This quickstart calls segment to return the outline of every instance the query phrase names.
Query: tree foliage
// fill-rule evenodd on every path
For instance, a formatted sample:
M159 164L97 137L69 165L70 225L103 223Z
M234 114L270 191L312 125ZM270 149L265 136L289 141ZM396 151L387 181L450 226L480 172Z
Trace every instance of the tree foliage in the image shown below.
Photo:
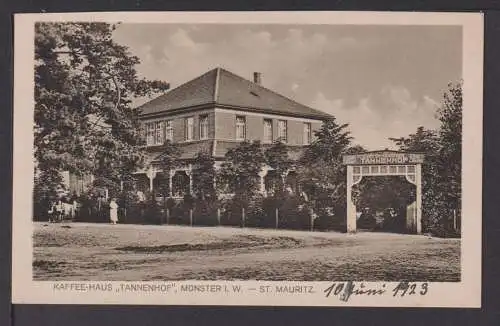
M216 191L214 182L216 181L216 177L215 160L211 154L204 151L202 151L197 154L193 163L192 177L193 179L193 190L194 194L197 198L202 200L209 199L216 199Z
M275 171L278 179L278 184L280 185L279 190L283 192L285 185L285 176L287 172L291 169L293 165L293 161L289 157L287 148L285 144L279 141L273 143L270 147L265 150L265 156L267 165Z
M429 130L419 127L416 132L405 137L392 139L401 151L420 152L425 153L425 159L422 169L423 211L423 228L429 230L441 233L450 231L452 215L460 217L461 197L461 161L462 117L462 96L461 83L451 84L443 97L443 101L437 112L437 116L441 123L439 131Z
M177 143L174 143L168 140L161 146L161 153L157 159L159 163L159 166L162 170L167 172L176 168L180 165L180 161L181 151Z
M138 113L132 106L132 99L168 89L168 84L160 81L150 81L139 78L135 69L140 60L135 56L131 55L127 47L117 44L111 37L116 26L104 23L43 23L35 24L35 156L42 181L51 183L58 182L53 175L65 170L78 174L92 173L105 184L116 183L120 176L131 172L141 164L142 154L139 148L140 144Z
M424 162L422 165L422 187L423 205L422 210L425 221L428 225L429 217L437 213L436 208L441 205L443 199L439 184L441 181L439 166L441 162L439 155L441 145L438 132L434 130L426 129L423 127L418 127L415 133L411 134L406 137L396 138L391 138L401 151L412 152L416 152L425 154Z
M222 186L227 185L230 191L234 191L235 195L241 197L250 198L254 196L259 189L260 179L259 173L266 162L265 156L261 144L257 141L253 142L243 141L236 147L228 151L225 156L225 161L222 165L219 175L219 180L218 184Z
M350 133L347 129L349 124L340 124L333 118L323 122L321 129L315 132L315 140L306 150L300 161L301 165L298 169L299 182L302 186L302 188L308 198L318 210L323 208L330 207L336 212L339 217L345 217L344 213L346 205L346 169L342 162L342 155L349 154L364 150L359 146L351 146L351 138Z
M444 95L442 105L438 111L438 117L441 123L439 134L441 146L440 145L439 157L441 161L440 168L440 174L446 187L443 188L443 193L450 209L460 209L461 203L461 177L462 167L461 163L462 159L462 83L450 84L448 90Z
M351 138L350 133L347 129L349 124L339 124L334 117L324 121L320 129L314 132L315 136L315 140L313 142L307 149L302 159L303 162L311 162L319 160L322 160L326 162L333 162L340 159L351 144L352 136Z
M178 144L174 143L167 139L161 147L161 153L157 159L160 168L162 172L160 186L160 190L164 198L173 189L169 189L170 184L169 183L170 173L176 168L180 165L180 161L181 151ZM158 178L161 176L155 176Z

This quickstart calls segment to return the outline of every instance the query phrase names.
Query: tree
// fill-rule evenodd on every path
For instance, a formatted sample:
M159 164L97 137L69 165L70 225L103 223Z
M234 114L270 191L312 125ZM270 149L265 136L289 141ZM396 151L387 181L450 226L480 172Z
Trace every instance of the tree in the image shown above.
M443 188L443 193L449 209L460 212L461 202L461 176L462 168L461 164L462 156L462 83L450 83L448 89L444 95L442 104L438 111L438 118L441 123L439 133L441 147L440 145L439 157L441 161L439 174L442 178L442 183L447 186Z
M143 156L139 147L142 143L139 133L138 111L132 107L132 99L168 89L166 82L144 80L138 77L135 67L139 62L139 58L130 54L128 48L114 42L112 36L116 26L104 23L44 23L35 24L35 154L40 180L55 189L60 181L56 176L61 171L68 171L78 174L94 174L99 182L106 185L117 182L123 175L129 174L141 164Z
M225 156L225 161L222 165L219 177L220 182L217 183L222 186L227 185L230 190L234 192L236 196L249 198L253 196L258 189L260 178L259 174L266 161L260 142L257 141L253 142L243 141L236 147L228 151Z
M290 169L293 165L293 161L289 158L288 154L288 150L285 144L284 145L281 141L277 141L270 147L266 150L264 154L266 159L267 164L276 172L276 177L278 178L279 190L283 191L285 187L285 175Z
M443 195L443 189L442 178L440 173L442 162L439 156L441 145L438 131L433 130L429 130L419 127L416 132L405 137L397 138L391 138L401 151L425 153L424 163L422 165L422 221L424 230L429 230L434 228L441 223L441 218L445 213L443 210L445 199Z
M332 162L341 159L341 157L350 146L352 138L349 131L347 130L348 124L338 124L335 118L332 118L324 121L321 128L315 132L315 136L316 140L308 147L301 161L310 162L321 160L328 162Z
M461 218L461 149L462 127L462 94L461 83L456 84L449 84L449 89L445 92L441 106L437 111L437 116L441 123L439 131L429 130L419 127L414 134L396 139L392 139L401 150L405 151L426 153L422 169L423 208L423 228L438 234L448 234L450 230L450 222L453 217Z
M197 154L193 163L192 177L193 179L193 189L194 195L198 198L202 200L209 198L216 199L216 194L215 185L214 183L216 179L215 160L212 155L204 151L202 151Z
M416 152L425 154L424 162L422 165L422 191L423 205L422 209L423 215L423 223L428 225L435 214L435 209L441 205L443 199L440 192L440 182L439 167L440 163L439 153L441 145L438 133L434 130L426 129L422 126L417 128L416 132L405 137L397 138L390 138L399 148L399 150L407 152Z
M306 150L300 161L302 166L298 169L299 183L300 183L309 200L313 202L313 206L318 210L332 209L339 218L345 218L346 202L346 169L342 161L342 156L346 154L352 154L364 150L359 146L355 146L351 147L351 138L350 133L347 129L349 124L338 124L334 118L324 121L320 130L315 132L316 139Z
M266 162L265 156L260 141L251 142L243 141L236 147L229 150L225 156L225 161L222 165L217 180L219 192L224 193L233 192L234 196L227 204L228 211L233 212L228 215L231 224L235 224L246 225L247 216L251 216L258 215L261 210L259 203L261 199L258 192L260 181L260 173Z
M163 195L164 201L167 194L173 190L170 187L170 174L174 169L178 167L180 163L179 161L181 154L181 150L177 144L167 140L161 147L161 153L157 159L159 162L159 166L162 171L163 177L163 182L160 183L160 189Z

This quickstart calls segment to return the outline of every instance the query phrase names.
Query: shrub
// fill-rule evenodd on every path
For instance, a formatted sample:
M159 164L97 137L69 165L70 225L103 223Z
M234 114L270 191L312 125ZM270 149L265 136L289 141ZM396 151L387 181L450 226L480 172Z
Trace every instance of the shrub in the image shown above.
M213 226L219 224L217 217L218 202L210 200L196 200L194 204L193 215L193 223L197 225Z
M322 208L316 211L317 216L314 222L314 230L328 231L347 232L346 216L338 214L332 208L326 207L327 208Z
M193 209L193 204L194 204L192 196L185 196L184 200L176 202L171 208L170 215L169 224L188 225L191 223L190 216L190 210ZM171 201L169 205L173 204ZM194 221L194 214L193 219Z
M274 196L265 198L262 203L263 210L265 214L265 220L262 226L267 227L276 227L276 210L278 210L278 228L297 229L310 229L311 217L309 210L301 198L295 195L284 192L277 192Z
M155 198L153 197L152 197L147 200L146 205L144 217L144 223L147 224L162 224L163 220L162 212L160 207Z
M270 196L272 197L267 197L263 199L262 204L263 213L263 217L261 221L261 227L274 228L276 227L276 209L278 209L279 211L280 203L279 198L276 196Z
M309 212L303 208L300 200L297 196L284 194L281 198L280 205L278 209L279 213L279 228L298 229L310 229L310 221Z
M41 198L34 197L33 210L33 217L35 221L48 221L48 213L50 202L48 198L40 197Z
M134 191L130 190L126 190L119 193L117 197L118 210L119 218L119 223L142 223L141 211L138 205L138 199L137 195Z
M237 200L230 199L224 201L221 205L221 224L229 226L242 226L242 208L246 208L242 204L242 202Z
M269 227L271 226L269 222L269 217L263 208L264 197L259 195L254 197L252 201L247 205L245 213L246 214L245 218L245 226L252 227ZM241 218L241 213L240 216Z
M85 222L101 223L105 223L109 222L109 205L91 193L83 194L77 199L80 205L78 213L76 217L76 221Z
M453 209L445 207L441 206L436 208L437 213L434 215L438 218L427 219L424 215L422 218L422 228L423 232L427 232L434 236L438 237L453 238L457 238L461 237L460 229L455 230L453 224L453 219L449 217L453 215ZM460 225L460 214L458 214L458 222Z

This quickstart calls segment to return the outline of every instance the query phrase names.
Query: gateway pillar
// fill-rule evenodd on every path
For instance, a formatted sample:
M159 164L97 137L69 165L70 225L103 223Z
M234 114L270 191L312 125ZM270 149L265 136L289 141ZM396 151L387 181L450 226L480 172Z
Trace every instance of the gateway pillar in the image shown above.
M353 176L353 166L349 165L351 166L347 166L347 224L347 231L348 233L352 233L356 232L357 225L356 214L356 207L353 202L352 199Z

